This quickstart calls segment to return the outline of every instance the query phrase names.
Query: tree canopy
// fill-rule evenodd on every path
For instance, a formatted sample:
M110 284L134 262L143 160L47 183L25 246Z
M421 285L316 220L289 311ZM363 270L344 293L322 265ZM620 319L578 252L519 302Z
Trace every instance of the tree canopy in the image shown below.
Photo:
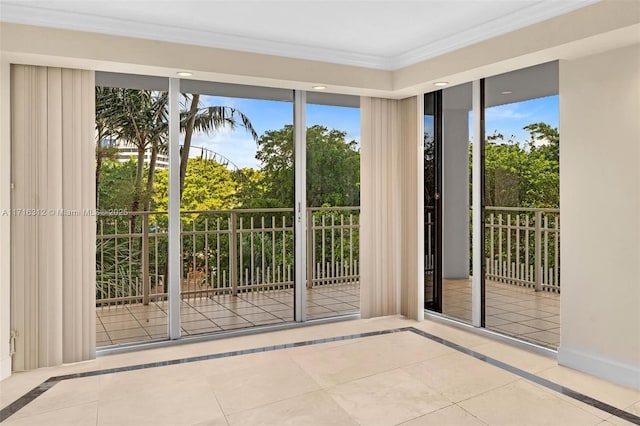
M495 133L487 137L485 152L485 204L490 206L517 207L559 208L559 135L558 130L544 123L533 123L523 128L530 132L531 139L525 143L519 143L510 139L505 142L503 134Z
M217 210L237 208L254 208L293 207L294 190L293 143L293 127L288 125L281 129L267 131L259 138L256 158L260 161L261 169L246 168L234 170L215 158L190 158L187 164L181 206L182 210ZM360 154L355 141L346 139L346 133L338 130L330 130L322 126L311 126L307 132L307 181L308 205L313 207L328 206L359 206L359 180ZM103 164L100 208L121 208L130 204L135 194L136 163L133 159L126 163L121 164L107 159ZM151 210L166 210L168 202L168 170L156 171Z
M187 164L181 208L185 210L218 210L236 208L252 208L293 207L294 177L293 126L287 125L277 130L268 130L258 138L256 158L260 164L259 168L234 169L215 158L191 158ZM495 133L487 137L485 155L485 204L495 206L558 208L559 204L559 131L545 123L534 123L524 127L531 134L528 141L505 140L503 134ZM335 206L358 206L360 199L360 153L356 141L346 139L346 132L315 125L307 128L307 202L310 207ZM102 178L98 208L121 208L131 205L136 195L137 163L134 159L122 164L105 159L102 166ZM158 170L152 197L152 210L165 210L167 206L168 170Z
M349 206L360 205L360 181L359 177L360 155L356 141L346 139L346 132L334 129L330 130L323 126L315 125L307 128L307 205L311 207L332 206ZM264 175L261 183L264 189L266 198L273 207L289 207L293 205L294 194L293 141L293 126L287 124L283 129L266 131L258 140L258 151L255 157L261 162L261 171Z

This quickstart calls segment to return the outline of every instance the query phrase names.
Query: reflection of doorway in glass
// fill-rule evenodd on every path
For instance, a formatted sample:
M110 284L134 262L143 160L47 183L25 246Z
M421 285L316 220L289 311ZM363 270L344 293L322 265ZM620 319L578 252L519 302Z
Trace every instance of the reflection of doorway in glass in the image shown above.
M472 316L471 259L471 173L470 169L471 143L471 130L472 86L470 82L443 90L442 112L443 130L443 158L442 177L443 181L442 214L442 282L443 306L442 313L450 317L467 322L471 322Z

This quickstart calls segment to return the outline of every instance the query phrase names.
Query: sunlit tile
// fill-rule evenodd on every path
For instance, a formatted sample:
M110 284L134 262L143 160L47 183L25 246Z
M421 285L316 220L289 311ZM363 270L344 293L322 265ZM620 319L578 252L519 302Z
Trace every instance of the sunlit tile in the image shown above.
M476 426L483 426L487 424L474 417L474 416L457 405L452 405L416 418L401 424L400 426L430 426L435 425L448 426L457 426L461 425Z
M469 398L519 379L517 376L465 354L459 353L453 353L416 364L403 368L406 372L440 393L453 402L457 402Z
M403 370L396 369L339 385L326 390L330 396L352 417L361 425L395 425L452 404L450 401L428 386L422 383Z
M529 422L541 425L560 425L567 426L574 425L578 426L598 424L602 419L558 397L523 380L515 382L458 403L461 407L487 424L494 424L515 425Z

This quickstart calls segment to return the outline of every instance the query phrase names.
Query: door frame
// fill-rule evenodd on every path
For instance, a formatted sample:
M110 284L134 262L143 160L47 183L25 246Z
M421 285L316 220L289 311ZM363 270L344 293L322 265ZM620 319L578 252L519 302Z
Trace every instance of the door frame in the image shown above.
M433 180L434 184L433 223L432 231L433 235L433 283L431 295L431 300L427 301L427 293L425 287L424 302L424 308L435 312L442 313L442 146L443 140L442 105L442 90L428 93L423 96L423 101L425 105L424 111L426 111L427 98L432 97L429 102L432 102L434 127L434 153ZM425 247L428 243L429 233L425 231L424 235L425 241ZM425 226L427 226L426 220L427 216L425 213ZM427 180L425 177L425 191ZM425 266L425 274L427 270Z

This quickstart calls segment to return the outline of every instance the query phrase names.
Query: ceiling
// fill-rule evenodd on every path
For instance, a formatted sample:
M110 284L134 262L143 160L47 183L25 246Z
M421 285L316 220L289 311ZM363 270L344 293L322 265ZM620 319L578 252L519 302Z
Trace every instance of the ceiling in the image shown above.
M0 0L0 21L134 37L328 62L389 70L395 70L439 55L585 6L599 0L368 0L298 0L294 1L143 0Z
M490 77L485 79L485 107L491 107L559 94L559 70L557 61L545 63ZM472 110L472 83L463 84L443 89L443 109L457 109Z

